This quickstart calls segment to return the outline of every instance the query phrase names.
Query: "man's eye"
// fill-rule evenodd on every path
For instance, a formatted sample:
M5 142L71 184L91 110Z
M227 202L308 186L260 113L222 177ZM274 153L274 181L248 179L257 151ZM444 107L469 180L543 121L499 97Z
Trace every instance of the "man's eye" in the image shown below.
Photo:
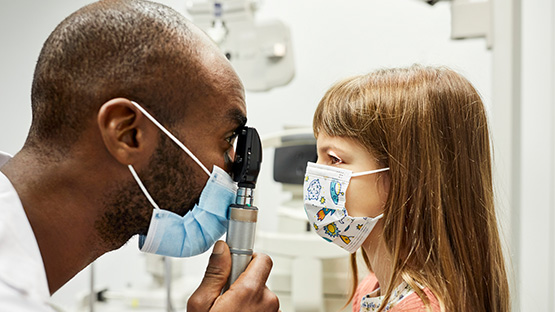
M225 139L227 143L228 142L231 146L234 146L235 142L236 139L238 135L237 133L233 133L233 134Z

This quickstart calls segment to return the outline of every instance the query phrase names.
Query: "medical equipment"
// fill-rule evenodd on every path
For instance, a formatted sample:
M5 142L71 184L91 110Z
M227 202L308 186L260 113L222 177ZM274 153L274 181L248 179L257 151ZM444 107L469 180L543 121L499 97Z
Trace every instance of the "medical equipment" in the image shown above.
M226 291L246 268L252 258L255 236L256 225L258 214L258 208L253 205L254 201L254 190L260 169L262 160L262 148L260 138L255 128L243 127L239 132L238 136L234 162L232 166L232 177L234 181L238 183L238 188L236 202L230 206L228 232L227 231L226 241L230 248L232 263L230 275L224 291Z
M277 20L255 21L254 14L259 3L255 0L219 0L215 1L188 1L187 6L187 11L191 16L192 21L211 37L230 61L248 91L265 91L275 87L286 85L293 79L295 71L291 37L288 27L282 22Z
M89 290L78 295L77 311L84 312L109 312L134 311L138 312L161 311L169 312L178 311L182 311L186 308L187 300L197 287L197 282L186 278L184 270L184 263L188 259L160 256L160 255L144 253L140 255L145 258L145 267L151 278L151 282L147 284L133 285L129 285L123 288L119 287L106 287L93 281L94 275L93 270L91 270L91 281Z
M441 0L423 0L430 5L432 5L432 6L436 4L436 3L440 1Z
M349 264L349 254L337 246L327 242L317 235L311 228L303 208L303 183L307 161L317 161L316 142L311 127L300 129L289 129L263 137L263 149L275 148L274 157L274 180L282 184L283 191L292 194L291 198L276 207L267 207L277 210L278 222L276 231L267 231L261 230L257 231L256 246L257 250L268 254L272 257L274 265L268 281L269 288L277 294L280 299L280 303L282 311L308 312L339 311L347 301L346 293L349 288L348 268Z
M493 43L492 32L492 20L491 1L487 0L478 1L472 0L452 0L451 5L451 39L485 38L487 47L491 48Z
M450 1L451 5L451 39L484 38L486 39L486 44L488 49L491 49L493 40L492 35L493 30L491 21L492 17L492 4L491 0L421 0L432 6L441 1L444 2Z

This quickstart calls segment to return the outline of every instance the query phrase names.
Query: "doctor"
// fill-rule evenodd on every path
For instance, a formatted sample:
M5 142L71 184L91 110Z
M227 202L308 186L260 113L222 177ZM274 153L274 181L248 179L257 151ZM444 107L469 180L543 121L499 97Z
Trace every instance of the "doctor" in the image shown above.
M178 256L191 255L205 251L221 236L225 213L233 186L224 170L233 155L233 141L236 129L246 122L246 110L243 85L229 63L205 34L169 7L145 1L108 0L94 3L79 10L60 23L44 44L36 66L32 88L32 123L24 148L12 158L3 153L0 157L0 311L49 311L48 298L76 274L101 255L122 246L134 235L140 234L142 251ZM272 265L269 256L256 254L244 274L226 293L220 295L230 270L229 246L220 241L215 244L203 281L188 303L188 311L278 311L278 298L264 286Z

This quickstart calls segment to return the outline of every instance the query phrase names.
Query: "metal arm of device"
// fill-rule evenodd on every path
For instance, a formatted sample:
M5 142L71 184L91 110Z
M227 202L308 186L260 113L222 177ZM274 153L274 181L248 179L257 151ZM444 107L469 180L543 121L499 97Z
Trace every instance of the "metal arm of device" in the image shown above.
M244 270L245 270L252 258L255 236L256 225L258 213L258 208L254 206L254 190L261 165L262 159L262 151L261 140L255 128L243 127L239 132L238 137L235 160L232 167L232 177L238 184L238 190L235 204L230 205L230 212L228 229L226 241L230 248L232 264L231 271L228 281L224 289L224 293L230 287Z

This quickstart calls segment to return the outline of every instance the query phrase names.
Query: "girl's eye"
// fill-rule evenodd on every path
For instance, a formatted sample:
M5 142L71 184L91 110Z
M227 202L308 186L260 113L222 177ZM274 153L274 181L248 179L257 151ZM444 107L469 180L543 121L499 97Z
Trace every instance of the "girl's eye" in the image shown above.
M342 163L342 160L339 158L333 155L329 154L330 159L332 164L338 164Z

